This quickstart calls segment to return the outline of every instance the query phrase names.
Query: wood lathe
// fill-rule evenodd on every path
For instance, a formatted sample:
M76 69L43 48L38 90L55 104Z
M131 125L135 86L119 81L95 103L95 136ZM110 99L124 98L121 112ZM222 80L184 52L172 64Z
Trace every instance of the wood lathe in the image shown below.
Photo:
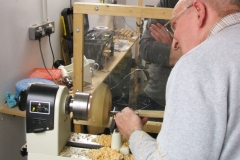
M91 116L91 110L95 107L91 106L92 95L89 93L85 93L76 91L74 98L69 94L69 90L66 86L42 84L32 84L22 98L20 95L21 104L25 104L26 110L26 124L27 154L29 160L40 160L44 159L59 160L75 159L72 154L76 156L76 152L78 160L80 155L80 159L88 159L84 153L86 153L88 149L97 149L103 147L99 144L91 140L99 136L93 134L75 133L71 132L71 120L74 119L87 121ZM105 113L102 115L110 124L106 126L109 127L113 119L111 116L116 114L118 112L110 111L110 107L102 111ZM136 113L140 116L156 117L161 116L159 113L154 113L146 111L137 111ZM71 153L61 153L65 150L66 146L72 146L70 148ZM106 125L99 122L99 127L102 127ZM103 123L107 123L105 119ZM79 139L77 141L72 139ZM100 113L94 112L96 114Z

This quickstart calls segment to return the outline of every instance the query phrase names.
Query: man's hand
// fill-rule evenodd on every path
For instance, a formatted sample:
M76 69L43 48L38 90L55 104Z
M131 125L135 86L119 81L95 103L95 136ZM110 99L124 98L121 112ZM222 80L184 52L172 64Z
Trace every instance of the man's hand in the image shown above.
M116 124L120 133L122 134L124 138L129 139L129 138L131 134L134 130L142 130L144 124L145 125L147 121L147 118L145 118L141 119L133 110L128 107L127 107L123 109L122 112L117 113L115 119Z
M168 44L170 44L171 46L172 42L173 38L172 39L172 34L170 33L169 32L166 27L165 27L159 23L155 24L157 25L153 24L152 24L150 28L151 34L155 39L157 41L162 42Z

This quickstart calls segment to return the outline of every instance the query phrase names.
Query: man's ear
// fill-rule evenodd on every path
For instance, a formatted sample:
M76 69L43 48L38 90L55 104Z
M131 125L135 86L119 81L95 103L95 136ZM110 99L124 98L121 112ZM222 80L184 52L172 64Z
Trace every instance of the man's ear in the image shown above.
M198 18L198 27L200 28L204 25L206 18L206 8L205 4L200 1L196 0L193 2L193 7L196 9Z

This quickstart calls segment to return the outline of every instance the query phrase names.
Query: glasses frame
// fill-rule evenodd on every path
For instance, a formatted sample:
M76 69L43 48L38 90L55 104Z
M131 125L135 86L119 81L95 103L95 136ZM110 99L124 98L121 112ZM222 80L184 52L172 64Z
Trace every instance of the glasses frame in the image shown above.
M193 4L192 4L188 6L177 14L164 24L163 26L166 27L167 31L170 33L171 37L173 33L171 32L167 29L167 25L171 23L176 17L180 17L185 11L193 6ZM174 31L173 28L172 30ZM172 29L172 26L171 27Z

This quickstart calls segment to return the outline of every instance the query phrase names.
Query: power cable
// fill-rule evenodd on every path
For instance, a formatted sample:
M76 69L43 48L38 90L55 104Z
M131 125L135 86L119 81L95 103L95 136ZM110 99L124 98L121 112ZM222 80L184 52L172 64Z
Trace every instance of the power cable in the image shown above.
M45 63L42 52L41 45L41 38L38 38L39 43L39 47L42 59L44 66L46 70L51 77L55 84L57 85L57 83L50 72L48 70L45 64Z

